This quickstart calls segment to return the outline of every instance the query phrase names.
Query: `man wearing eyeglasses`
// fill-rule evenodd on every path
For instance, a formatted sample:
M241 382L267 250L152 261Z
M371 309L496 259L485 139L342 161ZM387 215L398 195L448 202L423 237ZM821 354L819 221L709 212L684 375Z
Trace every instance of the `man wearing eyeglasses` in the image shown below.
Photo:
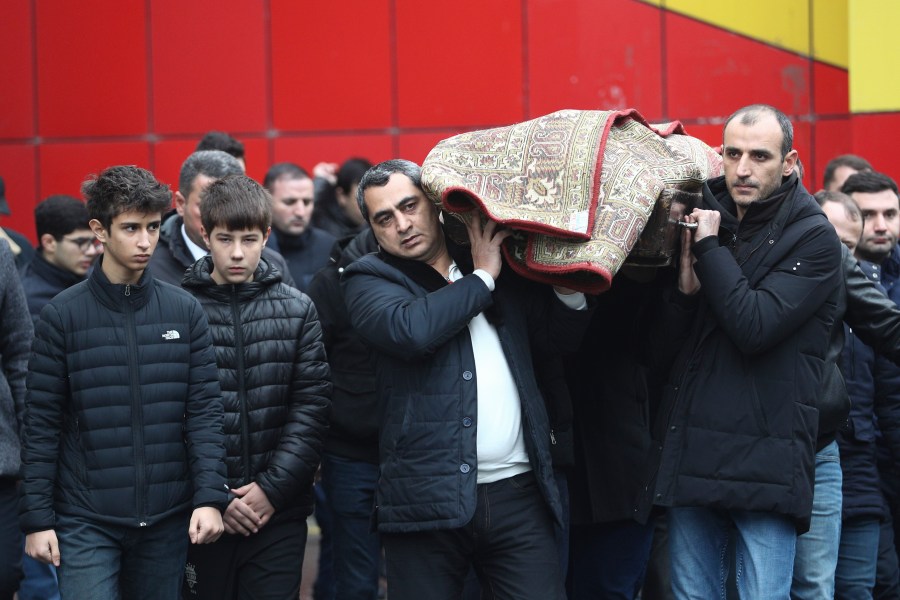
M58 293L83 280L96 259L102 252L102 248L88 226L90 220L84 203L74 197L65 195L55 195L47 198L35 207L35 218L38 241L37 251L32 260L23 267L20 274L32 319L36 321L42 308Z

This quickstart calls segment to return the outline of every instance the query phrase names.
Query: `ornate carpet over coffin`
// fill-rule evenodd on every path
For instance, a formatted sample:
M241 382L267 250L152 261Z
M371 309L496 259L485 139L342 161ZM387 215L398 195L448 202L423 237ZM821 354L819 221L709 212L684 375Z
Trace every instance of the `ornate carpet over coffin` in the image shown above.
M692 205L706 179L721 174L721 157L705 143L686 135L679 122L650 126L635 110L613 111L564 110L522 123L458 135L439 142L423 163L422 182L428 196L450 213L462 214L477 209L488 218L518 231L504 243L504 253L511 267L528 278L594 293L605 291L630 252L635 263L650 264L652 255L669 253L678 232L672 221L680 217L672 208Z

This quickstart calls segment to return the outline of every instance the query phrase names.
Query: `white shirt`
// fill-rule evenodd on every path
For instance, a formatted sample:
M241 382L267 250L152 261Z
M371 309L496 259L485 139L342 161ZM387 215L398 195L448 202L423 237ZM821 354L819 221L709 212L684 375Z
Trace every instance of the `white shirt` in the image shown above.
M468 324L476 367L477 401L477 484L494 482L531 470L523 434L521 403L516 383L510 370L495 327L489 323L483 313L479 313ZM570 295L556 295L571 308L580 309L587 307L584 294L577 293ZM482 279L492 292L495 287L494 279L485 271L478 269L473 273ZM450 267L448 280L452 282L464 277L454 261Z

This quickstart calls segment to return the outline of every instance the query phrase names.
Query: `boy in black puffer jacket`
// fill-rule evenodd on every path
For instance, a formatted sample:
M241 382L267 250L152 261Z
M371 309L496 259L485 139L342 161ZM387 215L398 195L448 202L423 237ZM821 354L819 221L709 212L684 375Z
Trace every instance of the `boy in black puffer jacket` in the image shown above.
M158 240L161 215L171 199L169 189L142 168L116 165L83 185L92 231L105 248L102 258L88 279L61 292L43 308L37 321L28 372L23 434L20 524L26 535L26 553L34 559L57 565L62 599L106 598L172 599L179 591L188 541L200 544L214 541L223 531L222 514L228 498L224 471L223 414L207 320L197 301L182 290L155 280L146 266Z
M233 497L224 516L226 535L215 544L189 551L183 598L296 598L299 593L306 535L306 517L313 511L312 486L327 428L331 390L330 377L316 308L306 295L282 283L280 272L260 256L270 231L271 199L264 189L245 175L232 175L212 183L206 191L200 207L204 239L212 254L194 263L181 284L198 298L209 319L224 402L228 481Z

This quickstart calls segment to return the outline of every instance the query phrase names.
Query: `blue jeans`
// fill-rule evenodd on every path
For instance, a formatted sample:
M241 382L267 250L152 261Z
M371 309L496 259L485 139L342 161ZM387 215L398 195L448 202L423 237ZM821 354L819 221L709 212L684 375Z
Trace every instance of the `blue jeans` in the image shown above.
M736 585L740 598L776 600L789 598L797 535L793 521L784 515L739 510L723 511L691 507L672 507L668 513L672 586L674 597L695 600L726 599L726 581L730 570L734 565ZM730 564L728 545L734 539L735 565Z
M838 551L841 535L842 493L842 474L837 443L833 442L816 453L815 479L813 505L809 531L798 537L791 590L791 598L795 600L815 600L834 597L835 583L835 570L838 560Z
M570 574L571 589L570 600L633 600L641 586L649 558L654 529L653 520L644 525L631 520L598 524L572 525L571 533L572 545L572 560Z
M374 492L379 470L378 465L346 458L325 452L322 456L322 484L330 504L332 516L333 573L335 585L335 600L376 600L378 592L379 566L381 551L379 535L371 531L371 520L374 507Z
M53 565L49 565L23 555L23 561L22 566L25 576L20 585L18 596L19 600L59 600L60 596L57 581L56 569Z
M835 596L844 600L871 599L875 581L880 531L880 519L872 517L867 518L849 519L843 522L838 560L835 578Z
M188 544L189 513L173 516L150 527L136 528L103 524L83 517L58 514L56 531L60 549L59 585L61 597L65 600L80 600L88 598L99 600L137 599L142 600L169 600L180 597Z

